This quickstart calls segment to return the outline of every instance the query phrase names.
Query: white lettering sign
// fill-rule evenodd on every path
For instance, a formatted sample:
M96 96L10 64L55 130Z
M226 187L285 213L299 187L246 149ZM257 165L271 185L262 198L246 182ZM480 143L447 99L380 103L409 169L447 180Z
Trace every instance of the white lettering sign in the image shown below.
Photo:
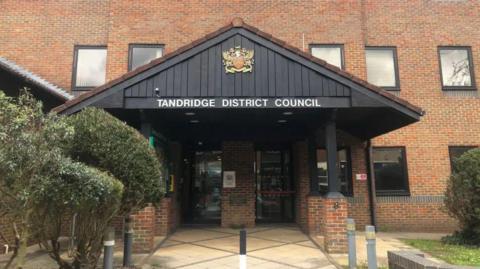
M319 98L221 98L217 99L203 98L171 98L169 99L157 99L158 107L161 108L309 108L322 107Z

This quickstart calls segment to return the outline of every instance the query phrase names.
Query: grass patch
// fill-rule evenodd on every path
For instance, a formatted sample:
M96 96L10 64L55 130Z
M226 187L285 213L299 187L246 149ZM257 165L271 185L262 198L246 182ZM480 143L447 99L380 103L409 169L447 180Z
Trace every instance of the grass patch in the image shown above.
M461 245L445 244L440 241L434 240L408 239L402 239L403 242L435 257L454 265L475 266L480 266L480 247L474 247Z

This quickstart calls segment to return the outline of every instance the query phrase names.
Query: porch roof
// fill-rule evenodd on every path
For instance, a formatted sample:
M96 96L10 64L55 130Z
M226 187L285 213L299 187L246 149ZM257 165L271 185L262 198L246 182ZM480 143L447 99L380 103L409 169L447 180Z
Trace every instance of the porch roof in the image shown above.
M127 73L122 76L66 102L53 110L59 113L68 114L76 112L87 106L95 106L110 109L144 109L155 110L157 98L260 98L298 98L313 97L329 108L350 109L351 113L339 113L345 117L352 116L354 125L372 129L372 131L357 133L358 137L367 138L384 133L418 121L424 113L422 109L341 69L296 48L236 18L229 24L175 51ZM240 46L255 51L253 73L225 74L222 62L222 52L236 46ZM371 124L383 124L382 129Z

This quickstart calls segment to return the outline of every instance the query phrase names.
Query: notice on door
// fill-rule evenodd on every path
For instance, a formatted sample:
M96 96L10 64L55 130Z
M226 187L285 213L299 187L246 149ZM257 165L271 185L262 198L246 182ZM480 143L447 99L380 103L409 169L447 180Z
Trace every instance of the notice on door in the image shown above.
M236 175L235 171L224 171L223 174L223 188L235 188L236 186Z

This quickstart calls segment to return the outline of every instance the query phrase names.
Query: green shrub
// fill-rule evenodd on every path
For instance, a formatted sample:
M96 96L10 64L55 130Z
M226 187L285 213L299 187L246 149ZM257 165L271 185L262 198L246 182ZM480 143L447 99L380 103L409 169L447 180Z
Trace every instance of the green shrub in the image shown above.
M58 172L39 179L32 193L35 203L33 225L43 227L34 235L43 247L49 250L50 256L59 263L60 268L95 268L103 246L102 241L103 236L111 219L117 214L123 191L123 184L107 173L78 162L73 162L68 158L62 158L50 167ZM69 228L64 225L66 219L71 219L75 215L74 235L75 239L75 249L71 252L73 257L67 259L61 255L63 250L59 248L59 237L69 232Z
M50 165L63 156L63 150L60 145L68 146L68 142L73 135L73 129L52 114L44 115L41 102L37 101L26 90L17 98L8 97L0 90L0 211L12 217L11 225L15 232L16 242L9 242L14 252L6 266L7 268L16 260L15 267L20 269L24 265L27 243L35 229L40 229L44 226L36 227L31 225L34 200L32 196L32 190L36 185L39 178L53 174L55 170L50 169ZM12 229L4 229L0 232L11 232Z
M95 108L88 108L65 119L74 128L75 133L70 151L70 155L73 159L109 172L124 184L124 192L120 212L127 215L138 209L145 207L149 203L157 203L162 196L164 187L161 178L161 168L154 149L150 148L146 139L135 129L127 125L103 110Z
M460 223L461 230L450 237L444 239L449 242L457 242L480 245L480 149L474 149L465 153L454 161L453 166L452 173L449 179L446 194L446 198L445 203L449 213L453 217Z

